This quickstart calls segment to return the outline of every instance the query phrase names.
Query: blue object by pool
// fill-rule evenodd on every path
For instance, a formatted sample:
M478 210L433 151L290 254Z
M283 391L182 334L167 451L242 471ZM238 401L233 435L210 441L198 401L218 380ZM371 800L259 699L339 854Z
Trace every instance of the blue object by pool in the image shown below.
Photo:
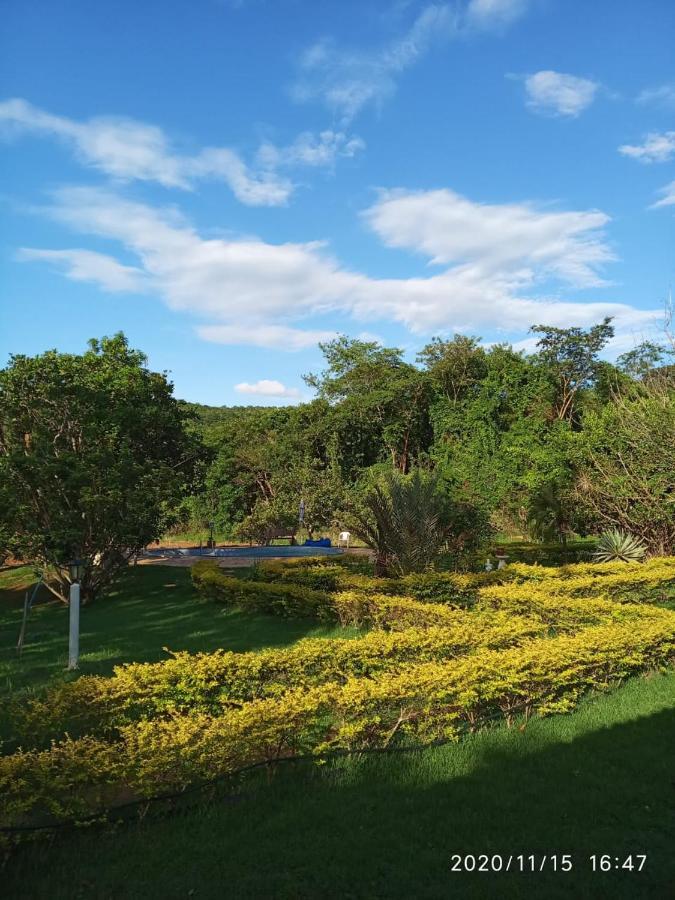
M160 549L146 551L146 556L155 557L168 557L199 556L211 558L216 557L299 557L340 554L340 550L330 546L330 541L328 547L324 544L308 546L263 546L228 548L204 549L200 551L199 547Z
M303 546L308 547L331 547L331 542L330 538L323 538L315 540L306 539Z

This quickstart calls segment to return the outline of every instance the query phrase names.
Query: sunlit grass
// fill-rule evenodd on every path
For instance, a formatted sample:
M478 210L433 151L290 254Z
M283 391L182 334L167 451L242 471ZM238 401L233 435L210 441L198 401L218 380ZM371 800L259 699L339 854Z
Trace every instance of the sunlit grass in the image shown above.
M109 674L114 665L134 661L157 661L169 657L166 649L208 652L219 648L240 651L288 645L303 637L348 636L359 634L358 630L318 624L310 619L287 619L261 614L253 615L199 598L192 586L189 569L152 565L126 569L108 594L81 610L80 673ZM68 644L68 609L43 590L29 616L25 645L20 660L15 649L21 625L24 594L34 580L30 568L0 572L0 694L43 685L50 681L78 677L66 671Z

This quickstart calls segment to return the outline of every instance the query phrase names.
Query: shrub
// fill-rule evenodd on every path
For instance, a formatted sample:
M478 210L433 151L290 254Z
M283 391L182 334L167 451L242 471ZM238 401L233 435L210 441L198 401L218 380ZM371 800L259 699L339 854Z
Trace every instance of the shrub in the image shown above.
M511 566L513 581L503 585L488 586L480 590L481 600L496 601L500 598L520 596L525 603L541 597L595 597L604 596L614 602L665 602L675 597L675 557L652 560L641 566L627 566L623 563L582 565L542 571L542 577L537 579L537 567Z
M100 736L113 735L118 728L135 720L192 711L216 714L223 708L267 696L275 696L292 687L307 687L331 681L343 682L351 676L369 677L384 671L397 671L410 663L451 658L481 647L502 648L549 631L540 621L498 612L454 618L452 622L420 629L411 628L392 633L377 630L359 639L304 639L289 648L243 653L219 651L209 654L174 653L171 659L158 663L129 664L116 668L112 677L88 676L55 686L41 696L17 705L12 714L14 735L25 746L35 746L66 732Z
M626 562L640 562L644 560L647 549L645 544L627 532L620 529L612 529L602 533L598 540L594 558L599 562L621 561Z
M4 801L2 824L28 822L47 811L60 820L81 817L85 811L135 796L151 796L235 772L243 767L309 753L320 756L335 750L353 751L388 747L401 740L422 743L455 738L466 728L474 729L497 715L510 720L518 711L548 713L567 711L589 688L606 688L612 681L668 661L675 649L675 614L652 609L652 615L628 622L597 625L573 635L533 640L515 649L483 650L457 660L425 662L369 678L348 677L344 683L330 682L309 689L292 689L276 697L257 699L215 716L199 713L137 722L120 728L120 742L110 743L90 737L56 743L47 751L22 751L0 758L0 793Z
M285 616L311 616L321 619L334 619L333 607L329 594L291 583L268 583L233 577L224 574L214 562L202 561L192 567L192 579L197 590L205 597L241 606L247 609Z

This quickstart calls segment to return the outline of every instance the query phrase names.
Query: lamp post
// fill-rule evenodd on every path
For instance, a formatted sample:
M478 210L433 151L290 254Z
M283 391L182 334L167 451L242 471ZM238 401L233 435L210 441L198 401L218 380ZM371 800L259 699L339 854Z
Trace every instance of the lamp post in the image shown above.
M78 668L79 650L79 626L80 604L80 582L83 572L84 566L82 560L76 559L69 564L71 581L69 595L69 646L68 669L73 670Z

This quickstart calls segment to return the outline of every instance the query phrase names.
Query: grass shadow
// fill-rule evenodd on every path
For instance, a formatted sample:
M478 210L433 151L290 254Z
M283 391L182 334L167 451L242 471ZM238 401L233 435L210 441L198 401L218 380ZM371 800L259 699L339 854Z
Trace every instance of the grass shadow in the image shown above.
M285 767L267 784L264 774L248 779L237 804L213 801L168 820L144 820L113 833L81 833L50 846L24 848L10 866L9 885L26 883L35 898L95 897L304 898L379 900L410 898L664 898L672 895L673 797L672 749L675 744L674 676L635 680L608 697L593 698L574 714L531 722L525 730L500 728L474 735L463 743L414 753L344 759L319 767ZM451 872L452 854L549 856L571 853L574 871L515 872L498 874ZM649 857L643 871L592 872L590 854L609 854L613 859L644 853Z

